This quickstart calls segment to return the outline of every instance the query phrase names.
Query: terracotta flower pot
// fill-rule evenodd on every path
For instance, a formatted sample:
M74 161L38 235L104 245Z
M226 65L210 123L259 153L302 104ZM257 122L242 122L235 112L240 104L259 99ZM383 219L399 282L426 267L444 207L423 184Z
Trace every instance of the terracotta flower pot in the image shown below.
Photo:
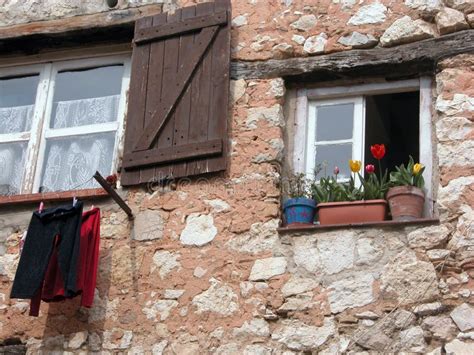
M423 190L413 186L396 186L398 187L393 187L388 190L386 197L388 201L393 220L402 221L407 221L421 218L422 216L425 197Z
M321 225L336 224L349 224L353 223L376 222L385 220L387 209L387 201L380 199L375 200L346 202L337 202L319 203L317 206L319 217L319 221Z

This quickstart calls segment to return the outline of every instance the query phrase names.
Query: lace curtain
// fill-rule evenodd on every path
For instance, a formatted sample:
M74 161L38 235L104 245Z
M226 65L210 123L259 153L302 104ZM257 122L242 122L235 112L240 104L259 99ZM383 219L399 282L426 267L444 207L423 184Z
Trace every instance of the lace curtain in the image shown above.
M58 102L56 108L54 117L52 121L51 128L63 128L110 122L117 120L118 110L120 95L112 95L103 97L83 99L78 100L62 101Z
M34 109L34 105L25 105L27 106L5 107L0 107L0 134L16 133L29 131L31 127L31 123Z
M19 194L20 192L22 177L24 170L24 161L27 144L25 141L20 143L10 143L0 144L0 195L12 195Z
M89 188L98 187L97 183L92 180L86 183L93 175L97 171L106 176L110 174L112 161L115 138L115 132L98 134L86 136L78 136L48 141L46 151L46 157L41 186L41 192L67 190L81 188Z

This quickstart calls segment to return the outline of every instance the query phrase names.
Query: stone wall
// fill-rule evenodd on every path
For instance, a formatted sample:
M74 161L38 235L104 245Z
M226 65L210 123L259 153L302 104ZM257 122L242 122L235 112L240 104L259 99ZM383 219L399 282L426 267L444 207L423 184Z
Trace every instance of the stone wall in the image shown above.
M200 353L287 354L311 351L331 354L348 351L389 352L393 351L467 353L474 345L474 151L474 79L474 55L461 55L441 61L434 76L433 129L436 139L435 157L439 168L437 206L440 212L441 225L351 229L309 233L277 234L276 229L280 222L280 172L285 153L285 82L281 79L232 81L231 86L230 119L232 148L229 169L225 174L183 182L166 188L151 186L121 190L137 217L133 222L111 201L93 201L102 208L100 266L93 309L80 309L78 300L42 306L39 318L28 318L28 302L9 299L9 292L18 260L18 243L35 206L13 206L0 209L0 341L18 339L32 353L54 351L147 354L196 354ZM435 1L293 1L233 0L232 50L234 59L253 60L309 55L361 47L390 46L462 29L472 20L470 1ZM22 16L14 21L25 22L34 19ZM456 25L445 25L456 18Z

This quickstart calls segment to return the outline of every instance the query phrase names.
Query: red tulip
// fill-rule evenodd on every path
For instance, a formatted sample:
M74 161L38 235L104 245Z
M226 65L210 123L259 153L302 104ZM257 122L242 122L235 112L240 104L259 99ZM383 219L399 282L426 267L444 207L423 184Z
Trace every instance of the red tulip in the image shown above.
M385 145L383 144L374 144L376 145L372 145L370 148L372 154L375 159L380 160L385 156Z
M336 165L334 168L334 174L337 175L341 172L340 171L338 167Z
M365 168L366 172L369 174L371 174L375 172L375 168L374 165L370 164L367 164Z

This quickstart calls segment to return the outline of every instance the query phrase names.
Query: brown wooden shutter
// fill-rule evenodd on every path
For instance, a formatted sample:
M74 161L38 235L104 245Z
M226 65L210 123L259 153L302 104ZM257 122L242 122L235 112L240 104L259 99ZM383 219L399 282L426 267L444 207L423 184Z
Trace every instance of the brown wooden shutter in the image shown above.
M125 144L122 165L121 182L124 186L150 182L166 178L175 178L225 170L227 159L227 125L229 82L230 48L230 0L216 0L216 1L179 9L173 14L166 13L140 19L136 22L135 29Z

